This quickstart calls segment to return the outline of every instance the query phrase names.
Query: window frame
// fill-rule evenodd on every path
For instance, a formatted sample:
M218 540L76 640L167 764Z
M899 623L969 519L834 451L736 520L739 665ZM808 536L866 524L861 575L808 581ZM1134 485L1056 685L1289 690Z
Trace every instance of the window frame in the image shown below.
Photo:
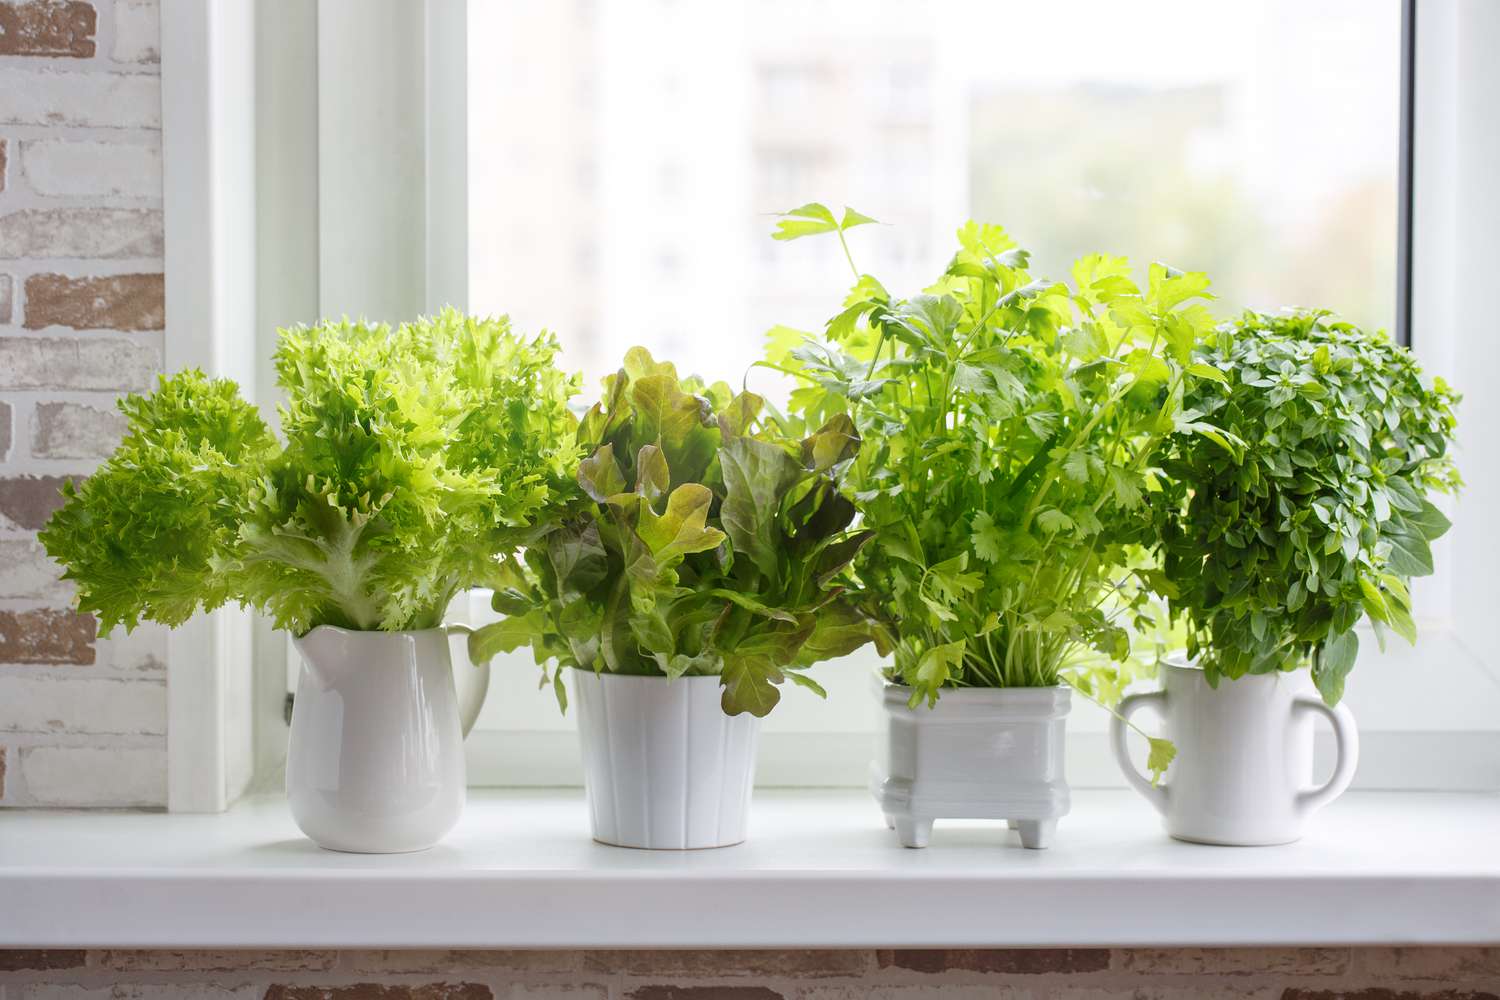
M243 135L259 146L255 174L261 280L254 310L256 355L268 355L277 326L355 307L375 318L396 318L468 299L467 70L475 40L467 36L468 0L427 0L414 16L404 0L320 0L316 6L232 1L227 12L196 15L193 0L164 0L163 62L168 232L169 366L225 341L235 322L223 312L246 273L231 254L200 254L211 243L193 220L208 219L221 240L234 230L229 205L244 203ZM1403 6L1397 337L1413 345L1431 370L1455 373L1460 387L1500 380L1500 356L1477 335L1455 290L1465 278L1475 288L1500 267L1500 251L1485 244L1479 213L1458 210L1461 199L1495 203L1483 186L1486 165L1500 164L1500 151L1485 146L1478 94L1500 85L1500 69L1485 66L1484 44L1500 42L1500 11L1477 0L1399 0ZM1382 655L1368 638L1348 698L1363 722L1364 761L1357 785L1379 788L1500 788L1500 659L1486 643L1488 563L1500 557L1500 531L1479 514L1500 504L1500 453L1480 436L1488 415L1500 425L1500 402L1479 396L1464 404L1459 458L1471 486L1452 506L1456 528L1438 547L1438 573L1417 588L1421 645L1414 650L1397 641ZM221 808L238 790L227 775L244 769L244 725L230 717L231 692L252 698L257 786L277 782L285 732L286 647L261 624L251 645L233 638L205 639L196 624L173 639L169 755L184 783L171 808ZM862 785L871 737L865 725L842 721L869 713L827 704L817 727L787 728L773 714L762 737L761 785ZM571 718L555 726L478 731L469 739L471 785L577 785L581 773ZM1070 778L1077 787L1123 787L1105 746L1105 716L1080 705L1069 725ZM420 66L418 91L393 112L377 92L332 69L335 45L373 65L404 58ZM422 278L394 297L378 247L403 239L421 245ZM244 66L233 67L227 39L243 38L249 16L257 39L257 101L246 111ZM244 358L208 354L216 371L265 381L264 357ZM535 684L533 672L496 670L489 698L503 700ZM390 148L392 134L422 137L387 164L357 154L365 141ZM302 253L316 247L315 261L295 273L274 273L283 255ZM219 312L186 294L191 281L203 282ZM187 162L204 183L181 185L170 174ZM1416 671L1440 662L1449 674L1437 685ZM317 90L315 105L286 83L288 79ZM870 682L864 664L850 666L856 687ZM201 316L203 333L170 345ZM254 676L243 662L246 646L254 649ZM362 124L351 130L338 120L347 113Z

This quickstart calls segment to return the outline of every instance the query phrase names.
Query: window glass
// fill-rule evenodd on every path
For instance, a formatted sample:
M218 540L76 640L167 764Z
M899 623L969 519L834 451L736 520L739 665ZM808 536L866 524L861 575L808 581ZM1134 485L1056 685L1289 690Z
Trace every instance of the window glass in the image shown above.
M1325 304L1360 322L1389 328L1394 313L1399 64L1398 0L1224 0L1163 0L1147 5L1078 0L1026 4L931 0L890 2L534 2L471 5L471 306L511 314L524 329L553 328L594 386L631 344L641 343L692 371L736 380L759 353L764 331L776 322L814 330L834 312L849 274L834 245L770 242L771 214L813 199L851 205L891 225L852 234L857 263L897 292L914 292L946 263L957 224L971 215L1006 226L1047 274L1062 275L1073 256L1098 249L1210 272L1223 310Z
M949 260L957 227L970 216L1001 224L1034 253L1034 270L1063 277L1074 255L1098 250L1210 272L1222 312L1303 304L1333 307L1358 322L1390 328L1394 314L1400 22L1399 0L1156 0L1149 4L1070 0L1031 4L969 0L593 0L524 0L470 5L470 308L511 315L521 329L558 332L569 364L586 371L588 401L631 344L641 344L687 371L738 383L776 323L813 331L837 311L851 274L834 241L772 242L773 213L815 200L854 207L888 224L850 233L855 262L898 295L918 292ZM872 720L867 650L814 672L830 692L829 704L794 690L767 721L767 732L858 732ZM482 724L507 730L570 729L536 687L528 653L502 657ZM768 395L778 389L761 370L750 381ZM1084 706L1074 726L1103 728ZM862 743L849 766L862 774Z

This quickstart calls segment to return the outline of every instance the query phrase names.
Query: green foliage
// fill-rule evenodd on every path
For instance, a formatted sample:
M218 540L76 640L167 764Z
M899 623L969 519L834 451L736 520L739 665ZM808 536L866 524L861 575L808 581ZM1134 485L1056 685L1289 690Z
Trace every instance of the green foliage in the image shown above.
M156 393L123 401L130 428L118 451L61 508L40 537L78 585L79 606L99 616L101 631L147 619L173 625L232 600L262 610L295 634L325 623L355 629L407 630L434 627L457 589L492 582L500 566L494 556L525 542L575 463L574 420L565 406L577 383L554 368L557 344L549 334L525 341L511 334L508 320L479 320L451 311L396 328L345 321L283 331L274 364L287 401L280 411L282 444L227 380L209 380L194 370L163 379Z
M234 541L238 515L253 490L255 472L277 449L275 438L254 407L242 400L233 382L207 379L200 371L189 370L161 380L158 390L150 395L129 395L118 404L128 421L128 431L111 457L79 486L64 485L65 502L38 536L50 555L65 567L63 578L76 583L78 607L97 616L101 636L119 624L131 630L143 619L174 626L184 623L199 607L215 608L234 597L211 562Z
M582 418L577 435L587 455L576 471L580 493L568 515L525 553L524 564L512 559L493 606L510 617L475 632L469 644L476 662L527 644L551 680L565 708L561 667L653 676L719 675L726 713L765 716L779 700L778 684L788 678L817 690L816 684L795 671L854 650L872 638L872 628L844 593L839 577L870 536L849 530L855 508L837 490L837 480L860 446L849 419L834 419L800 441L787 438L758 395L678 377L671 363L657 363L644 348L632 348L619 372L605 379L604 397Z
M1426 384L1414 356L1379 333L1369 333L1317 311L1275 316L1247 313L1194 352L1195 365L1211 366L1226 377L1195 381L1184 398L1185 419L1209 421L1241 443L1231 453L1207 443L1198 435L1174 434L1157 458L1167 475L1153 501L1162 550L1162 571L1152 582L1187 625L1189 652L1204 668L1210 681L1309 665L1326 701L1337 703L1359 647L1353 628L1363 616L1411 641L1416 637L1406 580L1433 572L1430 543L1450 526L1429 496L1454 490L1460 482L1446 453L1454 432L1456 396L1440 378Z
M802 379L789 404L809 426L848 416L866 442L848 474L865 526L875 537L854 563L869 613L896 634L895 674L913 689L912 704L935 701L944 686L1046 686L1066 678L1087 691L1117 691L1109 666L1130 656L1130 639L1120 622L1140 616L1147 599L1132 570L1151 526L1145 498L1158 487L1149 461L1161 441L1176 431L1206 435L1223 448L1232 441L1181 411L1184 390L1221 373L1189 370L1195 347L1211 332L1206 277L1153 264L1145 290L1135 285L1125 259L1092 254L1073 265L1073 285L1034 278L1027 270L1028 255L999 227L968 222L959 232L959 249L938 282L912 298L895 298L873 277L859 273L841 311L826 324L826 340L790 348L785 332L776 332L767 364ZM1082 673L1086 661L1104 676Z

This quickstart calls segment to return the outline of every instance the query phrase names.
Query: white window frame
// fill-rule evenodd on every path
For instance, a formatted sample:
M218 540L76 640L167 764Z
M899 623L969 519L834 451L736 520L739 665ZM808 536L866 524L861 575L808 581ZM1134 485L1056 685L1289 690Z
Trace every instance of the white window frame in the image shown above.
M169 369L193 362L252 386L269 384L267 361L277 326L342 312L396 320L468 299L467 67L476 39L466 38L468 0L319 0L315 7L296 0L164 0L163 59ZM1422 642L1413 650L1396 639L1382 655L1367 634L1348 698L1362 728L1363 759L1357 784L1373 788L1500 789L1500 660L1488 635L1489 567L1500 563L1500 531L1488 513L1500 507L1500 450L1486 430L1500 425L1500 365L1500 342L1487 334L1479 295L1457 293L1485 287L1500 267L1500 250L1489 240L1500 211L1500 190L1489 181L1500 164L1500 142L1489 121L1491 100L1500 90L1500 67L1489 56L1500 42L1500 6L1481 0L1420 0L1416 38L1411 325L1414 348L1429 367L1470 392L1462 407L1458 460L1469 485L1451 508L1456 528L1437 547L1438 573L1415 588ZM175 633L168 675L172 809L220 809L246 785L249 766L263 786L277 782L284 737L286 645L260 624L248 643L248 625L225 616ZM863 785L874 709L867 692L874 654L825 668L835 696L817 710L789 702L768 720L762 742L762 785ZM573 723L536 695L534 667L522 662L497 665L489 698L504 728L478 730L470 739L471 784L574 785L580 776ZM1105 715L1082 705L1070 721L1070 780L1079 788L1123 785L1105 746ZM256 37L256 59L245 60L246 37ZM247 700L254 707L250 724L238 707Z

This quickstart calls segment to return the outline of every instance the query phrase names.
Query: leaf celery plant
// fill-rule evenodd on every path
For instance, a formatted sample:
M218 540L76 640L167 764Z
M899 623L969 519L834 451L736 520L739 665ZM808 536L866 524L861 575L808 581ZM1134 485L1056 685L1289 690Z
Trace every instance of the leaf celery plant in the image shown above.
M1187 630L1188 651L1210 681L1309 666L1320 692L1331 705L1339 700L1359 647L1354 625L1367 616L1382 644L1386 626L1412 643L1416 635L1407 580L1433 572L1430 543L1450 527L1431 497L1456 490L1461 482L1447 452L1456 426L1457 396L1442 379L1426 380L1414 356L1381 333L1363 331L1322 311L1294 311L1280 316L1247 312L1195 349L1195 362L1226 372L1226 378L1191 385L1184 404L1235 436L1243 446L1228 454L1192 436L1174 435L1162 442L1163 488L1151 498L1164 560L1151 582Z
M870 532L848 530L856 509L838 490L838 479L861 445L848 416L836 416L800 440L788 437L759 395L680 376L639 346L628 351L622 369L604 380L604 395L581 420L577 435L587 457L576 467L577 493L566 515L519 559L506 560L507 582L495 592L494 608L508 616L477 631L470 639L471 656L478 662L528 644L566 710L562 668L665 677L720 676L724 712L765 716L780 700L778 685L786 679L823 693L802 671L818 661L846 654L879 635L843 588L842 572L870 538Z
M854 566L869 612L897 637L892 676L911 688L911 704L935 703L943 688L1071 685L1101 702L1112 702L1130 676L1130 623L1154 628L1141 578L1152 536L1147 495L1161 488L1153 459L1162 441L1174 434L1194 434L1227 451L1237 442L1183 406L1184 393L1201 381L1222 382L1224 373L1193 358L1194 349L1212 332L1207 276L1152 264L1146 289L1136 286L1126 258L1091 254L1072 265L1072 285L1031 276L1028 255L1000 227L969 222L958 231L959 248L936 283L910 299L894 296L874 277L857 270L843 309L826 324L825 339L790 348L784 331L775 337L766 364L800 379L789 407L811 426L847 414L866 442L847 477L871 540ZM777 239L834 232L847 249L845 230L873 220L850 211L841 219L814 203L789 212ZM1153 740L1152 768L1163 771L1171 745Z
M512 333L507 319L477 319L450 310L397 328L344 320L282 330L274 360L278 384L286 391L278 437L232 383L191 369L163 379L155 392L122 400L128 431L112 456L79 487L65 487L66 500L39 537L77 586L79 609L97 615L101 634L148 620L175 627L196 612L234 602L263 611L296 635L325 624L360 630L414 630L436 626L457 589L490 582L499 565L490 554L511 550L531 536L575 459L574 419L565 406L578 383L555 368L556 340L547 333L527 341Z

